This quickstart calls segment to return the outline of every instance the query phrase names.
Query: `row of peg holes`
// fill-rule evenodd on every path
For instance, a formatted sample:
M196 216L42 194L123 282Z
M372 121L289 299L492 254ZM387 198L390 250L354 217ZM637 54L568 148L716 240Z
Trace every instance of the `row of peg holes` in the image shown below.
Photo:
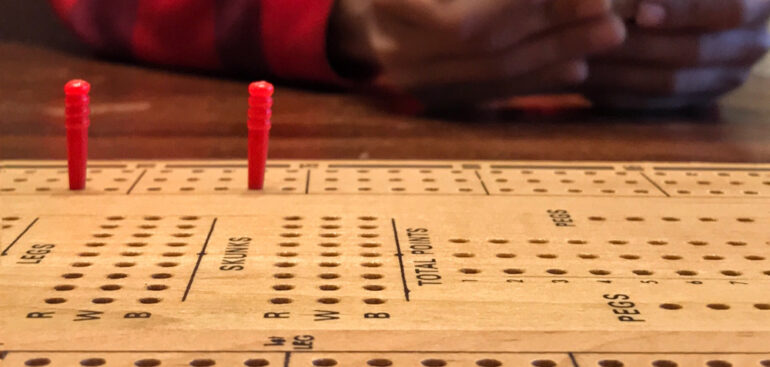
M113 303L117 299L109 297L98 297L91 299L92 303L97 304L108 304ZM162 300L161 298L153 297L144 297L137 300L142 304L156 304L161 302ZM46 298L44 301L48 304L59 304L66 303L67 299L59 297L54 297L50 298Z
M532 192L537 193L545 193L554 192L553 190L549 190L544 188L536 188L531 190ZM572 188L574 189L566 189L565 192L573 194L577 194L584 193L585 190ZM722 190L709 190L708 194L715 195L723 195L727 193ZM498 191L508 193L515 192L515 188L505 187L501 187ZM618 190L610 189L603 189L598 192L605 194L616 194ZM754 190L744 190L741 194L748 195L759 195L759 192ZM651 191L644 189L637 189L632 192L638 194L649 194ZM676 193L683 195L689 195L693 193L692 191L688 190L677 190Z
M720 177L734 177L734 173L724 172L719 172L715 174ZM685 176L690 177L699 177L701 173L692 171L685 172ZM760 173L756 172L749 172L744 175L751 177L761 177ZM657 171L659 172L655 172L655 176L668 176L667 172ZM770 177L770 174L766 174L767 177Z
M187 171L194 174L198 174L207 173L212 174L213 169L209 169L197 168ZM161 170L160 169L160 173L165 174L169 174L175 171L172 169L166 168ZM235 172L233 169L221 169L221 173L227 174L231 174ZM300 171L297 169L287 169L283 172L290 173L297 173ZM264 171L268 172L279 169L268 167ZM245 168L240 170L245 172Z
M696 367L693 365L681 365L672 360L655 360L650 363L650 367ZM612 360L608 359L598 361L597 364L600 367L638 367L636 366L626 365L625 363L619 360ZM716 359L707 361L704 365L704 367L733 367L732 363L726 360ZM757 366L770 367L770 360L760 360ZM735 366L738 367L745 367L743 366Z
M722 195L729 194L723 190L710 190L709 189L708 194L713 195ZM741 193L744 195L755 196L755 195L759 195L759 192L754 190L743 190ZM690 190L677 190L676 193L682 195L689 195L694 193Z
M102 173L102 169L92 168L93 169L88 169L88 173L95 174L97 174ZM24 170L24 174L33 174L37 173L37 169L26 169L28 170ZM69 172L65 169L60 169L62 170L57 170L56 173L62 175L62 174L66 174ZM135 171L132 169L122 169L121 172L124 173L132 173Z
M538 173L546 172L551 172L555 175L564 175L581 173L587 176L593 176L597 175L597 171L587 170L589 171L571 170L543 170ZM535 170L526 170L514 171L510 170L506 171L496 169L489 171L490 174L497 175L505 173L515 173L517 172L523 175L531 175L535 173ZM430 174L434 173L434 170L430 169L420 169L417 173L424 174ZM468 172L473 172L470 170L451 170L451 174L462 174ZM389 169L385 172L392 174L397 174L402 173L402 170L398 169ZM611 171L618 176L626 176L629 174L624 171ZM360 169L355 172L361 174L366 174L372 171L368 169ZM339 169L327 169L326 172L332 174L339 173ZM753 177L758 177L758 174L754 174Z
M693 270L678 270L674 272L677 276L688 277L696 277L699 273ZM503 270L503 273L510 275L522 275L526 273L526 269L516 268L508 268ZM474 275L482 273L482 270L477 268L460 268L458 272L468 275ZM612 274L612 272L608 270L598 269L593 269L588 271L590 275L599 276L607 276ZM568 271L563 269L553 268L551 269L547 269L543 272L550 275L567 275ZM738 277L744 275L742 272L731 270L724 270L719 273L727 277ZM654 271L648 270L638 269L630 271L635 275L640 276L649 276L654 275ZM770 276L770 269L761 273L766 276Z
M88 367L93 366L105 366L108 362L102 358L89 358L80 361L79 365ZM133 366L140 367L152 367L161 366L162 362L157 359L142 359L134 362ZM47 366L51 364L51 360L48 358L34 358L26 361L24 366ZM216 365L216 361L212 359L195 359L190 361L189 365L195 367L204 367ZM262 359L248 359L243 362L243 365L249 367L257 367L268 366L270 365L269 361Z
M154 222L162 221L165 218L158 216L145 216L142 218L146 223L138 225L138 228L147 230L151 229L155 229L158 227ZM142 232L134 233L130 236L137 238L145 238L152 237L154 233ZM193 236L193 233L185 232L172 233L171 236L178 238L188 238ZM185 223L181 224L178 224L174 227L184 230L194 229L196 226L190 223ZM112 216L105 218L110 222L119 222L124 220L127 218L120 216ZM103 229L116 229L121 227L117 224L107 223L100 226ZM183 216L178 219L187 222L195 221L200 218L196 216ZM95 233L93 236L97 238L108 238L114 236L110 233Z
M424 367L442 367L450 365L445 359L423 359L419 364ZM336 359L328 358L320 358L312 361L312 365L316 367L329 367L336 366L340 363ZM499 367L504 366L503 362L495 359L478 359L474 365L481 367ZM387 367L395 365L390 359L378 358L366 361L367 366L376 367ZM625 363L620 360L612 359L604 359L597 362L597 367L626 367ZM142 359L134 362L135 367L154 367L161 366L162 362L157 359ZM80 361L80 366L102 366L108 364L104 358L89 358ZM210 367L216 365L216 361L212 359L194 359L188 364L193 367ZM531 367L557 367L558 363L548 359L538 359L530 362ZM678 363L672 360L665 360L661 359L650 362L650 367L680 367ZM51 364L51 360L47 358L34 358L26 361L24 366L47 366ZM262 359L247 359L242 365L249 367L261 367L270 365L269 361ZM714 359L706 362L704 367L733 367L732 363L726 360ZM770 360L760 360L757 366L770 367Z
M730 305L718 303L708 304L706 306L708 309L721 311L728 310L732 308ZM661 309L674 311L676 310L680 310L684 308L682 305L674 303L666 303L658 305ZM757 303L752 305L756 310L766 311L770 310L770 304L766 303Z
M551 190L543 188L535 188L530 191L536 193L558 193L558 191ZM585 190L572 188L574 189L567 189L563 191L571 194L580 194L585 192ZM500 192L509 193L517 191L513 188L507 187L498 188ZM603 189L598 192L605 194L614 194L618 193L617 190L611 189ZM643 189L638 189L633 191L634 193L639 194L650 194L649 190Z
M646 221L646 218L637 216L629 216L622 219L628 222L642 222ZM664 222L680 222L683 220L678 217L664 216L665 217L656 218ZM753 223L757 220L755 218L747 217L738 217L733 220L742 223ZM591 216L587 218L589 221L598 222L602 222L607 221L607 217L597 216ZM698 221L707 223L710 222L715 222L720 221L716 218L710 217L698 217L697 219Z
M419 181L426 183L433 183L438 181L434 178L424 178ZM339 179L335 177L328 177L323 180L326 182L339 182ZM459 183L465 183L469 181L467 178L456 178L452 181ZM388 182L401 182L405 181L401 178L396 177L392 178L388 178ZM370 182L373 181L369 178L359 178L355 180L358 182Z
M715 255L705 255L700 258L709 261L719 261L726 260L725 256ZM575 256L581 259L590 260L599 259L601 256L594 254L582 253ZM622 254L617 256L624 260L638 260L642 259L642 256L633 254ZM749 261L763 261L767 259L765 256L755 255L747 255L742 258ZM494 257L505 259L516 258L518 255L511 253L497 253ZM675 261L685 259L681 256L677 255L663 255L660 257L664 260ZM453 256L459 258L473 258L477 255L473 253L463 252L461 253L454 253ZM555 254L536 254L535 257L543 259L555 259L559 258L559 255Z
M43 186L41 187L37 187L36 186L35 191L40 192L47 192L52 191L52 187ZM16 191L16 188L10 187L2 187L4 188L0 188L0 192L12 192ZM120 188L114 187L108 187L103 189L103 191L110 192L115 192L120 191Z
M42 192L47 192L52 190L52 187L43 186L35 188L35 191ZM19 183L28 182L28 179L23 177L13 178L13 182ZM61 181L61 179L56 177L50 177L44 180L49 183L53 183ZM128 178L122 177L117 177L112 180L119 183L128 182ZM121 189L117 187L107 187L102 190L109 192L115 192ZM12 187L5 187L0 189L1 192L12 192L17 190ZM87 174L97 174L102 173L102 169L90 169ZM37 172L36 170L25 170L24 174L33 174ZM56 174L66 174L68 170L57 170ZM125 169L121 173L133 173L135 170ZM92 182L93 178L87 176L86 181L88 182Z
M608 182L602 179L596 179L591 181L591 183L599 185L607 184ZM542 183L542 180L538 179L528 179L524 182L532 184ZM572 184L576 182L575 180L567 179L559 180L559 183L568 184ZM639 184L639 180L627 180L623 183L630 185L635 185ZM498 178L493 181L499 183L507 183L511 180L503 178Z
M195 191L197 188L190 186L182 186L177 190L183 192L188 192ZM217 182L232 182L234 178L227 176L222 176L217 179ZM147 187L147 191L154 192L158 192L163 190L163 187L158 186ZM230 187L226 186L218 186L214 187L214 191L226 191L230 190ZM153 182L162 183L168 181L168 178L164 177L158 177L153 179ZM281 188L281 191L285 191L289 192L298 190L296 187L286 186ZM189 182L199 182L201 178L193 176L194 177L189 177L184 181ZM204 169L194 169L190 171L194 174L199 174L209 171ZM290 182L297 182L297 177L285 177L283 181ZM230 174L234 172L232 169L223 169L221 173ZM287 169L285 173L298 173L298 169ZM166 174L174 172L170 169L164 169L159 172ZM272 170L268 168L266 169L266 173Z
M584 175L593 176L598 173L595 171L585 171L569 170L570 173L582 172ZM716 176L723 177L734 177L734 173L724 172L718 172ZM693 177L698 177L701 173L693 171L687 171L684 176ZM555 175L567 175L569 171L563 170L550 171ZM756 172L748 172L744 174L749 177L761 177L760 173ZM402 172L400 169L389 169L385 172L392 174L398 174ZM432 174L434 171L430 169L422 169L417 172L424 174ZM531 170L522 170L518 173L525 175L530 175L535 172ZM194 169L190 172L197 174L209 171L204 169ZM624 171L613 171L615 175L622 176L626 176L628 173ZM339 173L339 169L327 169L325 172L330 174ZM95 174L102 173L102 169L91 169L88 173ZM366 174L372 172L367 169L360 169L355 172L362 174ZM504 174L503 170L491 170L490 173L495 175ZM658 171L653 174L659 176L668 176L668 172ZM285 173L299 173L298 169L286 169ZM159 171L164 174L172 173L173 169L163 169ZM461 174L467 171L459 170L451 170L450 172L454 174ZM122 169L121 173L134 173L133 169ZM228 174L233 173L233 169L223 169L222 173ZM24 174L34 174L38 170L25 170ZM68 170L58 170L57 174L66 174ZM267 171L273 170L270 168L266 168ZM770 173L765 175L770 178ZM548 171L538 171L541 172L550 172Z
M112 181L117 182L128 182L128 178L118 177L112 180ZM13 182L26 182L30 181L26 178L17 178L13 179ZM58 178L53 177L55 178L48 178L44 181L49 182L58 182L62 180ZM92 179L87 177L86 181L90 182Z
M697 185L704 186L708 186L712 185L713 182L705 180L700 180L695 182ZM727 183L733 186L741 186L747 184L743 181L731 181ZM675 180L666 180L662 182L667 185L675 185L679 184L679 182ZM770 186L770 181L764 181L763 184L766 185Z
M551 243L550 240L539 238L525 240L527 243L532 244L543 245ZM649 240L644 243L654 246L662 246L669 245L671 242L664 240ZM615 239L616 240L608 240L607 243L611 245L620 246L631 244L632 241ZM744 241L728 241L724 244L734 247L744 247L749 245L749 243ZM488 243L495 244L507 244L512 242L510 240L501 238L495 238L487 240ZM686 242L688 244L694 246L707 246L711 244L710 242L699 240L691 240ZM567 244L574 245L588 245L590 241L584 240L571 239L566 241ZM451 238L448 242L459 244L464 244L472 242L466 238ZM764 244L770 245L770 241L768 241Z
M389 188L390 191L395 192L404 192L408 189L404 187L397 186ZM439 187L432 187L424 187L422 191L429 192L437 192L441 191ZM438 181L434 178L427 177L420 179L421 182L428 183L434 183ZM374 190L370 187L363 186L357 188L358 191L363 192L368 192ZM339 187L328 186L323 189L328 192L334 192L339 190ZM397 177L390 177L387 182L403 182L403 178ZM340 180L336 177L328 177L323 180L326 182L337 182ZM459 192L473 192L472 188L465 187L456 189ZM358 182L371 182L371 179L366 177L360 177L355 180ZM402 172L400 169L390 169L385 172L392 174L398 174ZM421 174L431 174L435 171L428 169L423 169L418 171ZM355 172L361 174L367 174L371 172L369 169L360 169ZM465 178L455 178L454 181L458 183L465 183L469 181ZM331 174L340 172L337 169L327 169L326 172ZM452 174L460 174L464 171L458 170L452 170Z
M159 221L164 219L164 217L158 216L145 216L141 218L145 221ZM196 216L182 216L178 219L185 221L195 221L200 219L200 217ZM126 219L126 217L120 216L109 216L105 219L111 221L121 221Z
M408 188L402 187L392 187L388 189L393 192L406 192ZM437 187L426 187L421 191L430 192L439 192L442 190ZM339 188L334 186L324 187L324 191L330 192L334 192L339 190ZM357 190L361 192L368 192L373 191L373 188L369 187L358 187ZM472 188L463 187L456 190L459 192L473 192Z
M189 192L196 191L196 187L187 186L183 186L178 189L178 191L183 192ZM298 191L298 188L290 186L283 186L280 190L285 192L289 192ZM150 192L158 192L163 191L163 188L158 186L153 186L145 189ZM214 191L227 191L231 189L226 186L218 186L214 187Z
M420 360L420 365L426 367L441 367L448 366L450 363L443 359L433 358ZM367 366L376 367L387 367L395 365L390 359L380 358L375 359L371 359L366 362ZM312 365L318 367L329 367L336 366L339 364L337 360L330 358L323 358L314 360L313 360ZM481 367L498 367L503 366L503 363L495 359L480 359L475 361L475 365ZM551 360L545 359L541 359L537 360L531 361L531 366L536 367L556 367L557 363Z
M587 176L593 176L597 175L597 171L581 171L571 170L569 173L577 174L581 172ZM568 172L569 171L564 170L546 171L537 171L540 172L551 172L555 175L563 176L564 175L568 175ZM519 173L523 175L530 175L534 174L534 170L520 170ZM501 170L491 170L490 173L494 175L499 175L505 172ZM625 176L628 174L623 171L615 171L615 174L619 176ZM510 173L515 173L515 171L506 171Z
M742 272L734 270L722 270L720 273L725 276L732 277L742 276ZM597 269L588 271L590 274L600 276L610 275L612 271ZM469 258L476 257L474 253L465 252L453 253L453 257L464 258ZM687 270L679 270L675 273L680 276L695 276L699 274L695 271ZM463 268L458 271L465 274L477 274L481 273L481 269L469 268ZM722 256L718 255L704 255L702 259L710 261L717 261L726 259ZM498 253L494 256L498 258L507 259L516 258L518 255L511 253ZM766 260L766 257L757 255L748 255L743 258L750 261L759 261ZM567 271L560 269L549 269L545 272L552 275L562 275L567 274ZM577 254L577 257L588 260L598 259L600 255L590 254ZM672 261L682 260L683 257L676 255L662 255L661 259ZM623 254L618 257L627 260L640 260L641 256L630 254ZM523 269L505 269L504 272L510 275L519 275L525 272ZM654 273L648 270L633 270L634 275L645 276L653 275ZM537 257L543 259L557 259L559 255L553 254L536 254ZM471 241L463 238L454 238L449 240L451 243L467 243ZM550 242L543 239L532 239L527 242L535 244L546 244ZM503 239L491 239L487 241L494 244L504 244L510 241ZM613 240L608 243L615 245L624 245L630 243L627 241ZM649 244L658 246L669 244L665 241L648 241ZM567 243L583 245L588 243L586 241L578 240L568 240ZM747 243L732 241L727 243L732 246L745 246ZM690 244L697 246L704 246L709 243L698 241L691 241ZM761 273L770 276L770 270Z
M390 174L398 174L402 173L402 170L398 169L389 169L385 171ZM423 174L431 174L435 172L430 169L421 169L416 172ZM358 169L355 173L362 174L366 174L371 173L371 170L367 169ZM329 174L334 174L339 173L339 169L327 169L325 172ZM454 174L461 174L465 171L459 170L452 170L451 173Z

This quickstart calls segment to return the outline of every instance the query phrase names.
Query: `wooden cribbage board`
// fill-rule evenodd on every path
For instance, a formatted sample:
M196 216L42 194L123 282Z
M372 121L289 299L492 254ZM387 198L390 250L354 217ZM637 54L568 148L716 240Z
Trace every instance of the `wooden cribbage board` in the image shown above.
M0 161L0 251L0 365L7 366L565 366L709 366L770 367L770 165L626 163L383 161L274 161L269 165L265 192L248 192L244 161L92 162L85 192L68 192L66 166L60 161Z

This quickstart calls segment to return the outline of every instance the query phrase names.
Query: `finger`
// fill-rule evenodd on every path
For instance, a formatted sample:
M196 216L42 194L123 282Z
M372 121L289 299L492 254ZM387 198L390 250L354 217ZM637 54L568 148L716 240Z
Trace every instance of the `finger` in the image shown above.
M625 93L641 94L651 96L670 96L700 93L723 93L733 89L744 83L748 76L749 68L728 68L718 67L687 69L667 69L656 67L616 64L600 64L592 63L589 78L586 83L588 90L599 92L606 91L621 91Z
M618 14L621 18L626 19L632 19L636 16L639 0L612 0L612 8L614 12Z
M455 1L450 2L433 0L374 0L375 33L380 37L377 50L382 50L379 55L383 64L400 63L411 63L424 61L428 58L455 57L489 51L486 44L475 40L481 31L490 27L491 19L499 14L510 14L508 22L521 23L523 15L532 11L524 7L546 0L503 0Z
M501 55L484 55L459 59L442 59L429 66L419 65L418 69L408 66L394 72L392 77L395 83L406 87L424 85L441 85L455 83L471 83L486 82L514 78L538 69L545 65L557 64L569 60L581 59L586 56L620 44L625 36L625 28L618 18L611 16L555 31L529 40L517 47Z
M546 67L529 74L520 77L484 83L458 84L450 84L446 85L421 87L410 90L410 94L422 101L433 110L445 109L454 106L473 106L518 95L529 94L551 93L565 90L583 82L587 76L587 65L585 61L570 61Z
M501 13L515 17L527 7L542 3L549 0L484 0L464 1L414 0L373 0L373 10L383 19L392 19L404 24L428 31L446 34L456 39L468 40L488 27L491 19Z
M594 18L611 15L611 0L551 0L531 9L520 21L512 21L511 14L500 14L490 32L476 42L485 46L491 50L504 50L527 38L562 27Z
M662 29L698 29L717 30L734 28L766 20L770 12L770 0L642 0L639 5L636 20L637 24L643 27Z
M750 65L757 61L767 52L770 45L770 35L764 30L741 29L707 34L696 34L686 33L664 34L631 28L625 44L600 57L604 59L617 60L648 64L683 67L696 66L729 65Z
M408 0L382 1L386 10L376 12L377 26L381 34L388 34L392 40L398 40L398 44L392 47L393 55L382 55L386 59L400 59L404 62L411 62L429 57L434 59L448 57L468 56L483 53L501 52L528 38L547 31L573 23L609 14L609 0L544 0L510 1L490 0L496 5L490 5L477 1L466 1L451 3L474 4L472 9L467 7L449 9L445 6L437 9L430 8L435 4L435 0L415 0L410 6L417 7L421 3L420 10L408 11L404 8L392 9L395 5ZM416 14L421 14L422 20L414 19ZM420 52L401 52L404 50L420 50Z

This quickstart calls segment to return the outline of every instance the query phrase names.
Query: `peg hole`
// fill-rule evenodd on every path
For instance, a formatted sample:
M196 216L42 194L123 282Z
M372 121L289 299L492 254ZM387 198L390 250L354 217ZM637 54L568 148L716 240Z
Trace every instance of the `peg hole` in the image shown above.
M105 360L101 358L91 358L80 361L80 365L83 366L101 366L107 363Z

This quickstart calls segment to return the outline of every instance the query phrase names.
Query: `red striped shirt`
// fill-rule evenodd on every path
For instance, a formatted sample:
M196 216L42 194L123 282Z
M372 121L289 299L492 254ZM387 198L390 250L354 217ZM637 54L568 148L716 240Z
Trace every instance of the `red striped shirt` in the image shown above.
M82 39L98 50L163 65L210 69L222 69L235 70L261 76L271 75L282 78L337 83L341 82L330 66L326 49L328 21L334 0L109 0L50 0L57 13Z

